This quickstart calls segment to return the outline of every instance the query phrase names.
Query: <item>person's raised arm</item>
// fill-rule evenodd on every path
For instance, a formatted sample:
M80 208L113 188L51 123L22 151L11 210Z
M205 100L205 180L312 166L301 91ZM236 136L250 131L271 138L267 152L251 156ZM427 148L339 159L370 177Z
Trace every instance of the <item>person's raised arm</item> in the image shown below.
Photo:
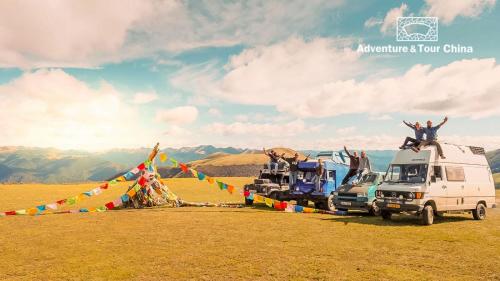
M437 126L440 127L445 124L448 120L448 119L447 115L442 122Z
M309 153L303 161L304 162L308 161L310 156L310 155Z
M348 151L346 147L347 146L344 146L344 150L349 157L353 157L352 156Z
M415 129L415 126L413 124L409 123L408 123L404 120L403 119L403 123L407 126L413 129Z
M367 159L367 167L369 172L373 171L371 169L371 164L369 158L367 157L366 161Z
M263 150L264 154L269 155L264 147Z

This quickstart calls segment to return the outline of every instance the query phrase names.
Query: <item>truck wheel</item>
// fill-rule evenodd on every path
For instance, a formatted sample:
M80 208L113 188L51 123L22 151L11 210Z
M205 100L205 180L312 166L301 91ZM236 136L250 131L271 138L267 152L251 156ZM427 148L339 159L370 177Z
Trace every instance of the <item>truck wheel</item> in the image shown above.
M422 223L425 225L431 225L433 224L434 216L434 211L432 205L426 205L423 210L422 215Z
M326 208L324 206L324 202L314 202L314 205L315 209L322 209Z
M381 213L382 218L385 220L390 220L392 216L392 213L386 210L382 210Z
M269 198L276 200L280 200L279 192L275 191L274 191L269 194Z
M249 206L253 205L253 200L245 198L245 205Z
M380 209L375 203L375 201L373 201L371 206L369 210L369 215L374 216L379 216L380 214Z
M333 194L330 194L325 203L325 209L328 211L332 211L333 213L336 209L334 203L334 198Z
M475 220L484 220L486 217L486 208L484 204L482 203L478 203L476 207L476 209L472 210L472 213Z

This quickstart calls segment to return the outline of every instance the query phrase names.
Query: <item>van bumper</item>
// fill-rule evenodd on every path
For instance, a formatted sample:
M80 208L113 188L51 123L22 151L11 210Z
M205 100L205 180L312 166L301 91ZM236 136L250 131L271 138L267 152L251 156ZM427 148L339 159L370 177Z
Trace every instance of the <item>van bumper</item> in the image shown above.
M360 201L344 200L336 198L334 198L334 204L336 209L343 209L367 211L370 209L371 205L370 205L365 201Z
M378 207L382 210L386 210L388 211L397 213L398 212L421 212L423 208L422 206L414 204L408 204L403 202L399 202L379 201L377 199L376 203L377 207Z

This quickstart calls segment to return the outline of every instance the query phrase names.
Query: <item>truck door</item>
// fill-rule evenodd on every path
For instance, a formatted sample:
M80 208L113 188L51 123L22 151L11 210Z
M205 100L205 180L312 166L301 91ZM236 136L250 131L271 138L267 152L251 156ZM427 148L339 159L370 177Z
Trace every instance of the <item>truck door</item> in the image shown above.
M445 171L447 183L447 201L448 209L453 210L459 210L464 208L465 182L465 175L463 166L459 166L445 165Z
M336 187L335 175L336 171L332 170L328 170L326 171L327 177L326 182L323 189L325 194L328 195L332 192L335 191Z
M429 195L434 201L436 203L436 207L438 211L445 210L447 209L447 189L448 187L445 180L443 176L443 171L442 166L436 165L430 165L430 182L428 191Z

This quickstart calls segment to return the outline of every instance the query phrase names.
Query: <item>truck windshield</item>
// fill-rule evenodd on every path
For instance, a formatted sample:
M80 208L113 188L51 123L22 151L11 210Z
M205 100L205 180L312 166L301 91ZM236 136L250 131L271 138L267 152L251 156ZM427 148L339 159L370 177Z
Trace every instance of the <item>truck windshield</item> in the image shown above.
M399 183L422 183L426 181L428 165L424 164L391 164L386 174L385 179L386 182Z

